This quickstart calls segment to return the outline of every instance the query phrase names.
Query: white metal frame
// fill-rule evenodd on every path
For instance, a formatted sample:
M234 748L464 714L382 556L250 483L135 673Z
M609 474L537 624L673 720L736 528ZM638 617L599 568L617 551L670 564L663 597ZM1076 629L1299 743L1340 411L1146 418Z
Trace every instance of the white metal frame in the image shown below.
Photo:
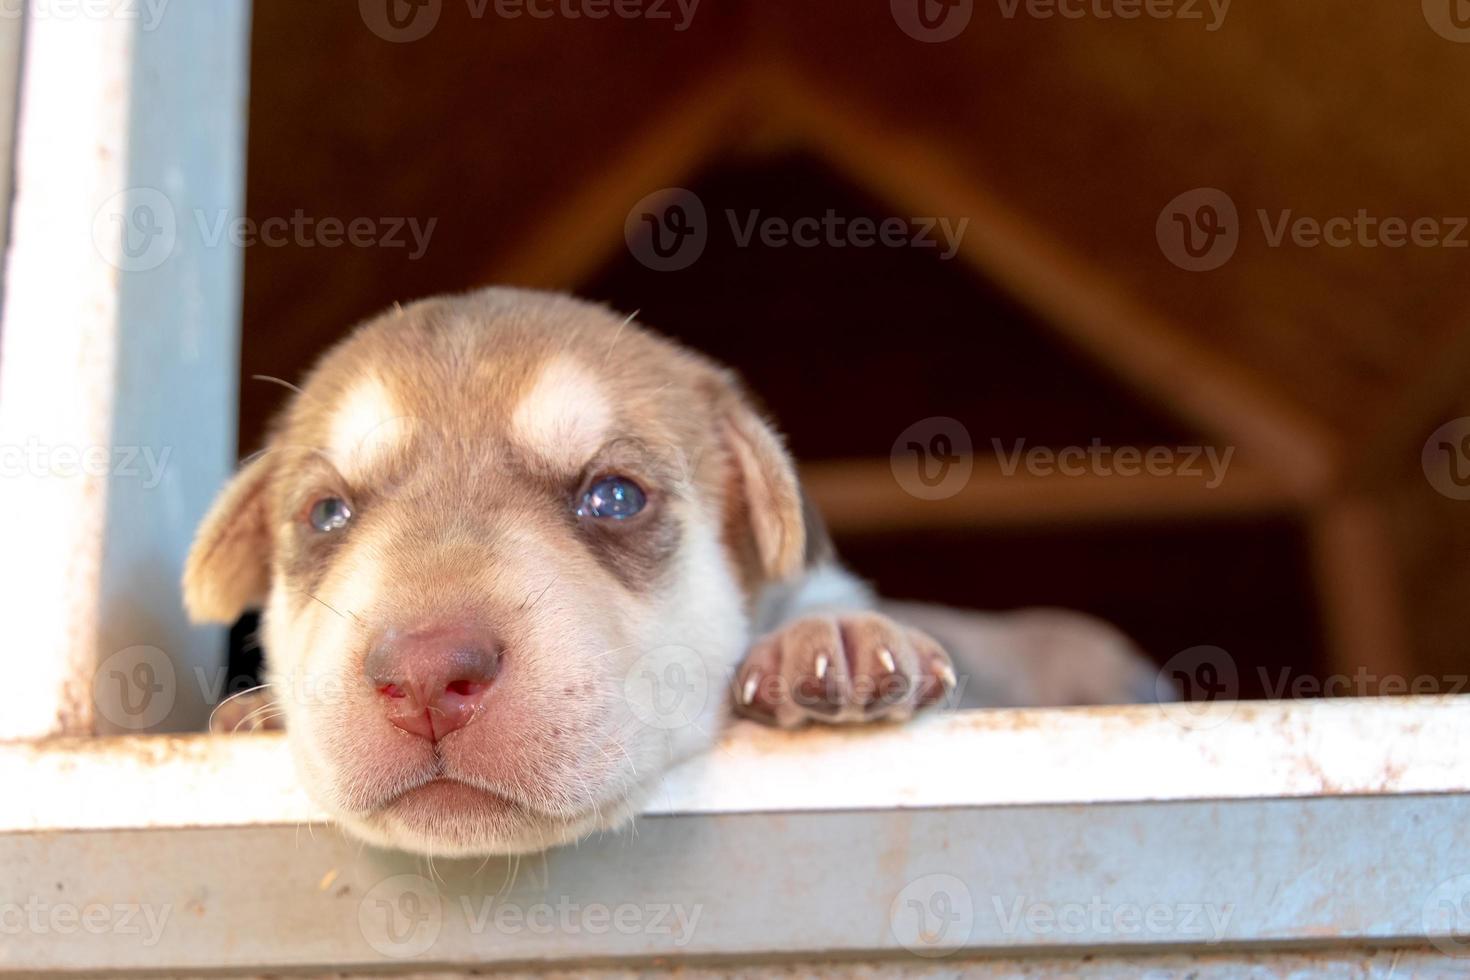
M173 592L187 535L232 464L240 253L205 233L242 206L248 2L31 3L26 8L15 179L0 328L0 447L37 444L52 455L0 481L0 613L7 625L7 699L0 727L0 974L21 976L333 969L387 971L525 963L625 969L720 962L889 960L917 976L963 968L996 976L1062 969L1082 975L1187 967L1205 977L1326 968L1449 973L1470 961L1470 760L1470 702L1459 698L969 713L932 718L910 727L787 734L739 725L711 755L672 772L632 833L618 833L525 861L430 862L360 847L324 823L297 783L284 741L277 736L88 736L126 726L93 681L114 653L156 647L177 672L212 664L219 635L186 627ZM173 464L149 487L110 454L102 473L60 474L55 454L124 446L167 451ZM197 725L205 704L199 685L179 682L177 710L160 727ZM17 27L0 24L0 69L14 70Z
M1328 960L1382 947L1453 970L1470 948L1470 762L1461 749L1470 735L1470 697L1034 711L985 711L943 715L905 727L787 734L738 725L711 755L673 771L634 829L520 861L430 861L361 847L325 824L297 785L283 740L276 736L134 738L0 747L0 784L33 787L0 803L0 917L27 902L110 910L109 927L129 909L139 929L24 933L0 944L0 971L212 970L416 969L537 963L564 966L710 960L944 958L991 956L1187 955L1240 963L1297 955L1303 945Z
M206 230L242 212L249 0L211 0L207 3L71 2L30 1L26 8L14 184L0 333L0 534L8 557L0 566L0 611L14 655L6 658L10 684L28 693L0 714L0 739L127 729L127 715L109 708L107 684L91 690L99 666L115 654L154 648L180 671L216 670L222 647L219 632L190 629L176 597L187 538L234 463L241 252ZM207 716L202 697L180 697L160 729L196 729ZM196 692L199 685L181 684L181 696Z

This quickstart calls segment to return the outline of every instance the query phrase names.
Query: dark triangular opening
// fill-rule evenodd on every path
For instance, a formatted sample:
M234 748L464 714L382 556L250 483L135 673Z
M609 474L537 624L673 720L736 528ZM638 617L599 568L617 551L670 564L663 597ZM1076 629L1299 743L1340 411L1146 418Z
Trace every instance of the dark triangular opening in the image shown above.
M752 215L789 221L827 213L882 221L896 212L846 183L812 156L786 156L722 161L686 183L708 215L708 243L694 264L675 272L654 271L624 248L577 290L611 305L738 369L784 428L798 458L887 457L899 432L922 418L949 415L966 425L978 454L1022 440L1029 446L1209 445L1211 440L1152 405L1056 335L1053 329L960 257L941 259L942 247L772 247L738 240ZM1244 697L1262 697L1263 668L1309 671L1323 659L1307 547L1300 523L1288 516L1036 527L956 527L926 532L882 528L837 535L847 563L889 595L984 609L1052 605L1087 611L1116 623L1159 660L1203 642L1223 646L1237 659Z
M949 239L939 224L926 236L935 246L767 245L747 233L752 221L822 219L829 211L844 219L902 220L905 238L922 230L922 216L901 215L851 187L810 156L796 154L717 164L686 185L703 203L709 227L707 245L693 265L672 273L647 268L625 248L577 290L625 311L639 310L643 321L737 368L787 431L795 453L802 459L885 456L900 431L928 416L951 416L968 426L977 452L990 452L993 439L1010 448L1018 438L1037 446L1087 445L1094 438L1111 445L1199 443L1202 436L1150 406L1063 341L1037 317L980 275L959 254L944 258Z

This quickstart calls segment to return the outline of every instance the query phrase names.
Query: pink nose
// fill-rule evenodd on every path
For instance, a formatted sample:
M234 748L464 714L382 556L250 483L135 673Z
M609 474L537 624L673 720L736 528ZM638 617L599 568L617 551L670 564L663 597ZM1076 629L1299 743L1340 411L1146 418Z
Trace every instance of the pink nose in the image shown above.
M437 628L390 636L370 652L363 667L367 676L376 689L387 718L404 732L435 742L471 723L498 671L500 656L497 644L486 634L470 630Z

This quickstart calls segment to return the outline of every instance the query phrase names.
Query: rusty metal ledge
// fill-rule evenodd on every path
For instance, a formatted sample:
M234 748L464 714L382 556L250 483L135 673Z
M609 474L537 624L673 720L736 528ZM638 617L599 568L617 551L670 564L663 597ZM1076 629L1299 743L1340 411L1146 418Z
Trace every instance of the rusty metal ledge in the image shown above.
M1238 799L1310 796L1470 792L1470 696L1317 700L1096 708L969 711L937 715L906 726L779 733L747 723L735 725L713 753L670 772L646 811L647 815ZM27 787L25 792L0 794L0 833L38 829L102 829L310 824L322 818L299 786L283 736L265 734L244 736L143 736L0 744L0 787Z
M522 860L434 861L359 846L325 825L295 787L285 746L273 737L56 742L44 746L0 745L0 975L377 970L390 972L538 964L574 967L820 960L916 966L936 960L979 969L975 956L1084 964L1089 956L1226 963L1259 973L1286 951L1300 962L1321 955L1340 975L1373 975L1385 958L1365 953L1369 973L1351 972L1355 949L1413 947L1411 975L1457 975L1470 957L1470 768L1468 702L1454 699L1217 705L1187 726L1160 708L996 712L941 717L904 729L791 735L737 728L711 757L676 771L635 829Z

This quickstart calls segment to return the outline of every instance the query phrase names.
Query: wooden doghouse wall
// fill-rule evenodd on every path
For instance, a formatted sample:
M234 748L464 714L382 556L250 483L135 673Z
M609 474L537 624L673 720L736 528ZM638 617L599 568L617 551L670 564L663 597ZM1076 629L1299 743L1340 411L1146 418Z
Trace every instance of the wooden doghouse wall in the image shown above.
M760 169L796 159L829 194L881 214L970 216L961 258L976 319L1007 325L984 340L1025 369L984 385L961 382L957 368L936 375L934 403L959 404L979 437L1019 430L1042 442L1094 433L1131 441L1203 439L1238 450L1226 495L1118 501L1108 485L1055 495L1051 483L1013 494L1019 519L1003 532L1005 503L974 519L964 511L989 490L922 512L880 495L854 506L848 474L878 475L895 420L940 413L916 404L835 409L843 376L863 372L856 344L840 371L806 370L807 404L793 377L718 333L691 338L738 359L783 413L814 480L844 516L848 549L879 582L919 583L914 567L931 569L925 591L983 605L1060 601L1122 618L1161 657L1181 642L1235 645L1242 662L1288 662L1300 669L1466 670L1467 506L1438 494L1419 470L1419 449L1433 428L1470 408L1464 253L1453 248L1306 247L1267 234L1284 217L1450 217L1465 211L1464 47L1440 39L1412 9L1341 10L1326 2L1230 8L1226 21L1038 19L976 4L970 29L946 44L921 44L899 31L886 5L742 3L702 4L687 31L656 21L473 18L468 5L446 2L437 29L419 42L390 45L366 29L354 6L257 0L248 203L251 214L437 218L429 253L415 262L401 249L254 248L247 254L241 450L253 449L281 392L250 375L294 376L353 322L403 298L500 281L600 292L680 334L702 323L689 278L650 288L626 262L621 225L634 201L661 187L722 181L769 200L780 191ZM1225 266L1206 274L1181 271L1162 255L1154 225L1169 199L1196 186L1225 190L1239 210L1240 245ZM774 255L749 299L790 306L806 256ZM897 296L941 273L890 254L875 276ZM843 283L838 275L812 307L836 318L798 338L809 358L840 321ZM1218 576L1186 579L1159 534L1214 540L1177 551ZM970 357L984 354L970 326L952 335ZM926 543L915 523L968 530ZM924 352L895 343L885 354L913 367ZM1027 561L1073 575L1004 575ZM944 582L973 584L973 594L949 596ZM838 469L839 459L872 461L865 470ZM1048 372L1076 383L1035 386ZM1180 628L1144 635L1172 616ZM1165 507L1171 521L1139 524Z

